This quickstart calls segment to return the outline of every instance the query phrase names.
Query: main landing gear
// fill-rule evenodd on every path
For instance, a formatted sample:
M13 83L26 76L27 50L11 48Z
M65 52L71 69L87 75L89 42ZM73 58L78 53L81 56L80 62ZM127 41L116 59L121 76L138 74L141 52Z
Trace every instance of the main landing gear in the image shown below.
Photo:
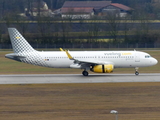
M82 71L83 76L88 76L88 72L84 70L83 73Z
M140 68L136 67L135 70L135 75L139 75L138 69Z
M88 76L89 73L85 70L82 72L83 76ZM138 69L140 68L136 67L135 70L135 75L139 75Z

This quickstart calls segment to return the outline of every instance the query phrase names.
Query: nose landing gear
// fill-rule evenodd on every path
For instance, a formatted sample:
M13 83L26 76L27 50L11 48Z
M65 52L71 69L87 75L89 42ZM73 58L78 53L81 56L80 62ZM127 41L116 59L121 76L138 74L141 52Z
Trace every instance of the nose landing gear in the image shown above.
M140 68L136 67L135 70L135 75L139 75L138 69Z

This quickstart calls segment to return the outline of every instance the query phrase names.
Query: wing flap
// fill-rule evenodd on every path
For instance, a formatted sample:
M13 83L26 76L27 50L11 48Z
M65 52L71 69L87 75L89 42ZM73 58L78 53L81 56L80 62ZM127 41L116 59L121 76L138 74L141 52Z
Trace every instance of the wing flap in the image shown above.
M90 60L76 60L80 63L87 63L100 65L107 64L113 64L113 62L107 61L102 61Z

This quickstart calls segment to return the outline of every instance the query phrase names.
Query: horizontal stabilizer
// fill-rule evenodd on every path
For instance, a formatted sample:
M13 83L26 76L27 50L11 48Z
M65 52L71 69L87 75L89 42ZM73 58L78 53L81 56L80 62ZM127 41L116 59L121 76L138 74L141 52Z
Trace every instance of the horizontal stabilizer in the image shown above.
M20 59L25 58L27 57L23 56L22 56L15 53L10 53L12 54L6 54L5 57L11 59L15 60L20 61Z

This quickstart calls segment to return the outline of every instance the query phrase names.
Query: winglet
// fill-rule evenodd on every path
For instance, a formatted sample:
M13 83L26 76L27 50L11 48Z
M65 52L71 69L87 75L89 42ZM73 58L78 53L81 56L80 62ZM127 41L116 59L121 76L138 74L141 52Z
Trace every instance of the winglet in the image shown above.
M66 49L65 51L67 55L70 60L74 60L74 59L69 53Z
M61 47L60 50L60 51L64 51Z

